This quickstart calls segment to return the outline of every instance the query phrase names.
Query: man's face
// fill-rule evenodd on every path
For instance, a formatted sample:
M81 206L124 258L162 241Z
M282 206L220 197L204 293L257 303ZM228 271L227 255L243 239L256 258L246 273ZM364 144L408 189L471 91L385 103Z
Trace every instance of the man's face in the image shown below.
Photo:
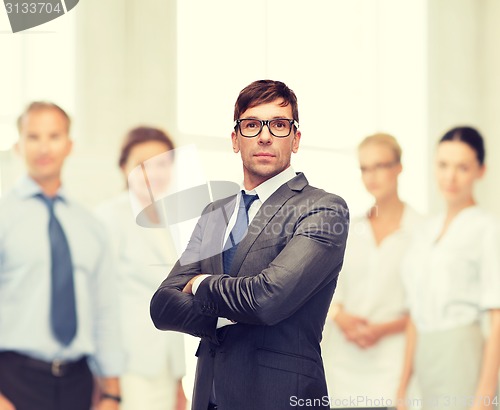
M234 153L240 152L243 164L244 174L244 183L246 189L252 189L281 172L290 166L291 154L298 151L301 133L293 129L288 137L280 138L273 136L270 132L267 126L264 126L260 134L252 138L243 137L238 129L232 133L232 142ZM293 119L291 105L284 106L280 106L282 99L278 99L273 102L256 106L248 109L240 115L240 119L251 119L268 120L280 118Z
M55 109L47 108L32 111L26 115L22 121L19 140L16 145L16 149L25 161L29 175L37 181L41 182L59 178L64 161L71 151L72 144L68 134L68 124L66 119L60 112Z

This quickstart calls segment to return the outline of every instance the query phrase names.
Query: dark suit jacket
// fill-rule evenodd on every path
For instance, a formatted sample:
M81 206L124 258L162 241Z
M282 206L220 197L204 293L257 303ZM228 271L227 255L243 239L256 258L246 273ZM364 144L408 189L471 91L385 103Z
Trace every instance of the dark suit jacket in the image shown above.
M217 201L206 208L195 229L186 250L153 297L151 305L152 320L159 329L184 332L202 338L197 352L198 360L193 405L193 410L206 410L213 383L216 391L216 400L220 410L275 410L297 408L298 403L311 403L306 408L329 408L320 345L323 327L343 260L349 221L347 206L340 197L310 186L302 173L280 187L263 205L250 224L248 233L239 245L228 276L223 274L222 251L227 218L234 209L235 198ZM191 278L201 273L213 274L201 283L195 296L182 293L183 287ZM216 330L217 317L225 317L238 323Z

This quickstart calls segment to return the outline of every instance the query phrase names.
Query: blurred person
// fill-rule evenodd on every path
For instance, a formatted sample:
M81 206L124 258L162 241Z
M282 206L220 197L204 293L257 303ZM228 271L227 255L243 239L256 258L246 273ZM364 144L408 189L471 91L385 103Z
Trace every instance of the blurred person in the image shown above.
M160 332L154 326L149 315L149 301L158 284L164 277L166 269L171 269L176 259L176 252L167 230L162 210L155 202L154 198L159 199L163 197L168 188L171 177L174 145L171 139L161 130L149 127L137 127L128 133L122 145L119 161L119 165L129 190L100 206L97 211L103 222L107 226L112 239L114 253L118 270L121 326L126 356L125 371L121 379L122 393L121 410L180 410L186 408L186 400L182 386L182 378L185 373L185 359L183 335L175 332ZM135 211L144 211L145 218L141 218L141 226L136 222Z
M295 172L291 166L291 155L298 151L301 136L296 95L283 82L268 80L254 81L240 92L234 110L234 129L231 135L233 152L241 155L243 170L242 190L236 195L215 202L207 206L194 231L186 250L153 297L151 304L151 314L157 328L184 332L202 338L197 353L198 360L193 401L193 410L267 410L283 410L306 405L310 408L329 408L326 385L319 344L328 309L342 264L348 225L347 205L340 197L310 186L304 174Z
M101 393L97 410L118 410L120 401L119 376L123 364L119 336L117 305L114 296L116 283L105 230L92 215L68 196L61 183L61 172L66 159L71 152L70 119L63 109L53 103L35 102L27 107L18 120L19 138L15 148L26 164L27 173L0 202L0 410L89 410L91 403L93 380L87 361L92 355L100 378Z
M402 151L396 139L388 134L378 133L365 138L358 147L358 156L363 184L374 199L374 204L365 215L354 220L351 225L343 269L326 324L322 348L329 393L336 407L351 407L353 397L359 407L370 407L370 403L377 399L380 407L394 403L403 361L405 344L404 331L407 319L400 265L409 241L411 231L421 218L411 207L400 199L398 193L398 178L402 171L401 157Z
M407 352L399 390L400 408L405 408L406 391L410 375L414 372L423 397L423 408L478 409L490 408L496 397L500 350L500 225L498 220L478 205L474 197L474 188L485 172L485 150L482 136L476 129L469 127L458 127L450 130L439 141L436 157L436 177L439 189L446 205L446 211L432 218L417 231L404 261L403 273L410 311L410 318L407 331ZM488 312L489 332L485 338L481 332L480 321L483 312Z

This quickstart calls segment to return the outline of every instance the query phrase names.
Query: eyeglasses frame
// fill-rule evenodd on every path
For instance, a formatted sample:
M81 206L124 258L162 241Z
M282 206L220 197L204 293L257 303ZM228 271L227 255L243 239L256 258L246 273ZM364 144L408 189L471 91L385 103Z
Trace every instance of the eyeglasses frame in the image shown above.
M262 131L264 126L266 125L271 135L277 138L284 138L288 137L291 133L293 126L297 129L299 128L299 124L296 120L292 119L284 118L276 118L268 120L262 120L254 118L244 118L235 120L234 125L234 130L238 129L241 135L245 138L254 138L258 136ZM259 121L261 125L260 130L253 136L247 136L242 134L240 124L243 120L250 120ZM288 121L290 124L290 128L289 133L285 136L278 136L273 133L269 125L273 121L277 120Z

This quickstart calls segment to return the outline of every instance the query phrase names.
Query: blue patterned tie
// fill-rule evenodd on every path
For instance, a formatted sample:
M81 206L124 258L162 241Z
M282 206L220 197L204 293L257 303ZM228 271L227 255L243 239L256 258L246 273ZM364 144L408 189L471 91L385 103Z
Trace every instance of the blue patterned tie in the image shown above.
M77 325L73 268L69 245L65 234L62 227L54 213L54 203L59 197L50 198L38 193L37 197L43 200L49 211L49 220L48 229L51 251L51 298L50 315L52 331L57 340L64 346L68 346L76 335Z
M253 202L258 199L258 195L248 195L242 191L242 199L239 204L236 222L229 236L225 246L225 250L223 253L223 263L224 273L229 274L232 262L237 249L238 245L244 237L246 235L249 222L248 215L248 210Z

